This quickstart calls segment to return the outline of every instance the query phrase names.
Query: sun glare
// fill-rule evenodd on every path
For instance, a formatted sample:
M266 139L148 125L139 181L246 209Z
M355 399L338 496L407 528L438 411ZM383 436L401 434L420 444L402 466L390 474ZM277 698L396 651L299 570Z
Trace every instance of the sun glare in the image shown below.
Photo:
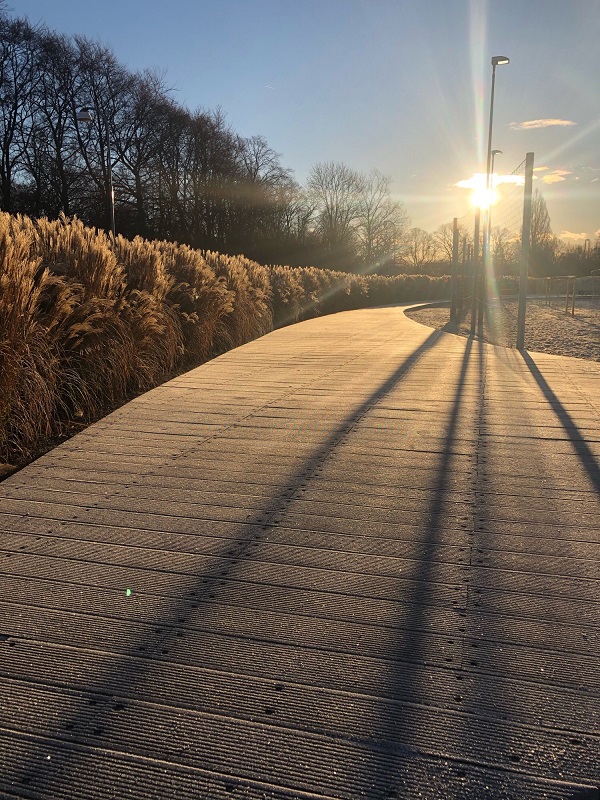
M523 185L524 181L524 176L515 174L505 175L493 173L490 177L490 188L487 188L487 177L485 173L475 173L470 178L462 180L453 185L458 187L471 190L471 204L482 209L487 209L501 199L497 188L503 184L508 184Z
M482 209L487 209L497 201L498 195L494 189L488 189L485 187L480 187L474 190L471 196L471 204Z

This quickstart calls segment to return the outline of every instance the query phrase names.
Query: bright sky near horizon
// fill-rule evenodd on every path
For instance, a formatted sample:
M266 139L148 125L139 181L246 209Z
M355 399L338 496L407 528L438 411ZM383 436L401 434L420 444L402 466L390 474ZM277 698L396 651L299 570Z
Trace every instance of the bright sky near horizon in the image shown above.
M533 150L538 185L546 199L554 232L575 245L600 234L600 0L283 0L105 0L95 3L73 0L7 0L8 12L66 34L82 34L110 46L119 61L135 71L150 67L164 72L177 100L192 109L221 107L234 130L244 136L263 134L301 184L314 163L333 160L365 172L375 168L392 178L393 194L404 203L414 225L430 230L469 211L469 190L455 186L485 168L492 55L507 55L511 63L496 70L493 147L503 151L496 159L496 172L510 174Z

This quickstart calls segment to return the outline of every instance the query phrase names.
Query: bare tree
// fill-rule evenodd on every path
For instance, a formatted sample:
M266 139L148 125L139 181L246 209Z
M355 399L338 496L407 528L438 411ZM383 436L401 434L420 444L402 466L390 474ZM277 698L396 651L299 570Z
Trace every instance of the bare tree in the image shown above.
M423 267L432 263L435 261L436 251L435 243L433 237L429 232L417 227L413 227L409 231L406 238L404 250L401 261L413 271L417 272Z
M551 270L557 256L559 242L552 232L551 223L546 203L540 192L536 188L532 200L531 231L531 273L537 275L547 274Z
M436 251L436 257L447 262L451 262L453 257L453 223L443 223L434 231L432 235Z
M256 136L245 138L237 136L236 140L237 150L237 164L239 173L231 199L231 240L233 248L237 251L243 251L247 254L251 253L253 258L260 258L272 251L266 240L277 238L277 234L273 229L273 224L277 217L273 212L282 200L281 190L293 184L290 170L284 168L280 161L280 155L271 148L264 137Z
M254 136L247 138L237 137L239 152L239 159L244 177L253 183L259 183L263 185L280 185L290 180L290 171L282 167L280 161L281 156L270 147L263 136Z
M360 243L360 255L367 270L372 271L384 266L393 259L398 242L404 236L409 220L403 205L390 199L390 178L375 170L362 181L363 183L356 228L357 235Z
M453 256L453 223L443 223L434 231L432 235L436 252L436 259L444 261L448 263L452 262ZM469 246L472 240L471 232L466 229L463 224L458 223L459 243L459 258L462 258L463 241Z
M72 214L72 202L77 192L77 185L81 172L81 157L75 133L73 114L74 97L73 93L75 62L74 52L68 38L43 31L38 39L35 62L36 78L32 92L34 130L30 145L25 154L25 160L33 188L33 208L28 211L36 215L45 214L51 217L57 216L61 211L68 215Z
M146 71L135 75L125 95L125 101L119 117L119 124L113 144L115 155L119 160L120 202L129 207L131 220L129 224L130 231L146 237L152 230L150 223L152 216L151 200L157 161L160 148L160 137L159 132L165 109L164 101L168 94L163 75L153 71ZM127 228L127 214L125 220Z
M110 49L86 38L78 36L74 38L76 53L76 74L73 90L74 103L72 110L80 153L89 176L96 187L96 194L88 198L88 214L96 224L104 224L108 229L110 217L109 168L109 138L112 161L112 174L115 190L115 202L119 202L123 188L121 161L115 159L116 151L114 146L126 113L134 76L120 65ZM93 109L93 124L78 123L76 114L78 106L87 106ZM98 211L98 206L105 208L104 213Z
M491 232L491 241L490 245L493 265L496 275L507 274L518 271L520 248L520 238L513 233L508 228L494 227Z
M365 183L364 176L341 163L329 162L315 164L309 175L307 185L318 210L318 228L325 251L329 253L329 266L341 267L356 254L355 223L360 215Z
M30 144L33 130L32 92L34 79L36 32L26 20L10 20L0 15L0 89L2 93L2 102L0 102L0 188L2 208L9 212L13 210L13 195L15 175L23 166L23 156Z

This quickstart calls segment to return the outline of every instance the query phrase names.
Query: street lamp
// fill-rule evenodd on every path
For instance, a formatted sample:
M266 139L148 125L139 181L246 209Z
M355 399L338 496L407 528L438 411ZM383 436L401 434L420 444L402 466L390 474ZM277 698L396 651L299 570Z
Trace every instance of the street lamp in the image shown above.
M494 103L495 81L495 72L498 65L509 64L509 58L505 56L495 56L491 58L492 70L491 93L488 138L487 160L486 177L486 189L489 194L490 187L492 160L492 139L493 117Z
M115 235L115 210L114 191L112 177L112 161L110 135L110 131L106 115L102 113L101 117L105 128L107 148L107 165L108 193L110 213L111 231L114 239ZM76 114L77 122L83 122L87 124L93 123L94 119L94 108L82 107Z
M508 64L510 60L507 56L493 56L491 60L492 70L490 108L488 138L487 159L486 176L486 195L490 197L491 166L492 168L492 139L493 119L496 66ZM490 255L490 235L491 231L489 222L491 215L491 204L487 208L488 220L488 225L484 228L483 259L484 269L483 274L481 299L479 311L480 322L483 317L483 311L484 297L486 292L485 285L486 275L489 269Z

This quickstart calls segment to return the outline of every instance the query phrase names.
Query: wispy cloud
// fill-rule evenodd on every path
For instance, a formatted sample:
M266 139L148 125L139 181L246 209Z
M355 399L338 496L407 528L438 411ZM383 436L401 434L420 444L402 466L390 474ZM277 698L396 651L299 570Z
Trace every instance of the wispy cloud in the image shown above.
M551 174L545 175L542 179L543 183L547 184L551 184L561 182L565 180L563 176Z
M454 184L456 187L476 190L485 188L487 179L485 173L476 173L469 178L460 181ZM504 175L492 174L492 185L496 187L501 184L509 184L524 185L524 176L520 175Z
M538 167L534 167L533 171L536 172L548 170L550 168L547 166L540 166Z
M532 120L520 122L511 122L508 127L514 130L525 130L558 126L573 126L577 124L576 122L570 120L566 120L555 118L547 118L543 119Z
M566 179L565 176L572 174L572 171L558 169L560 170L555 170L550 173L543 175L541 179L543 183L550 184L564 181Z
M584 232L579 233L572 232L565 230L560 233L560 238L564 239L568 239L576 241L584 241L588 238L588 234Z

